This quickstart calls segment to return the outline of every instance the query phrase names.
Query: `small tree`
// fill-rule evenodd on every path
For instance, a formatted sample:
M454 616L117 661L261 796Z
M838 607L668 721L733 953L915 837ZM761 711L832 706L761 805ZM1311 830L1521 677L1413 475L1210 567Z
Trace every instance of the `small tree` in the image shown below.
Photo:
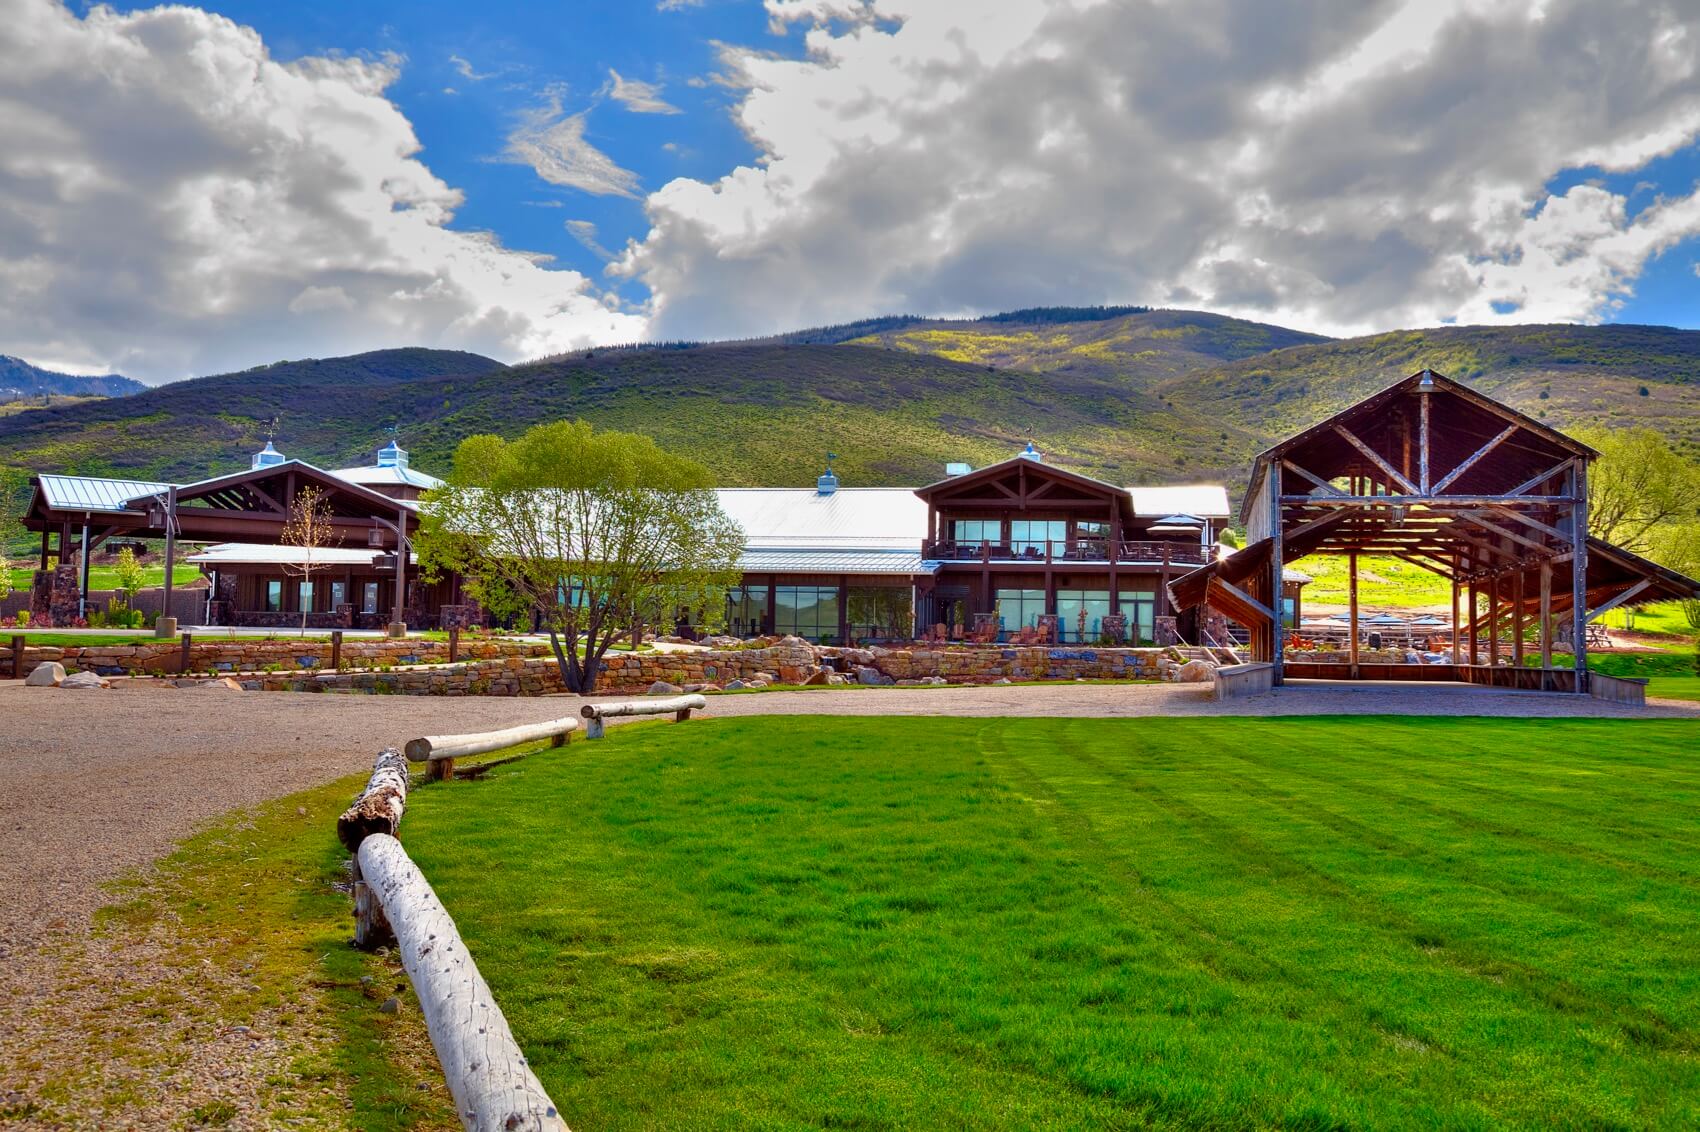
M280 544L302 550L301 558L283 565L286 575L300 578L304 588L310 592L314 574L328 568L329 564L323 552L340 542L340 534L333 525L333 516L327 494L316 485L309 484L298 491L290 506L280 536ZM300 631L305 636L309 609L302 603Z
M21 517L27 503L28 475L20 469L0 466L0 597L9 594L13 588L11 573L11 556L13 544L21 541L26 533Z
M138 561L132 547L126 546L119 551L115 565L115 573L126 625L131 625L130 612L134 607L136 596L144 585L146 573L145 569Z
M426 496L416 543L422 570L428 577L455 570L467 578L470 593L497 616L528 622L535 617L548 632L565 687L583 695L593 691L606 649L640 611L704 610L706 628L715 628L724 609L726 588L738 580L744 533L720 508L707 470L693 461L663 452L648 436L596 431L582 421L538 425L513 442L489 435L470 437L459 446L445 485Z
M1657 545L1668 525L1693 523L1700 514L1700 467L1679 455L1662 435L1649 428L1611 429L1595 427L1575 430L1574 435L1600 452L1588 475L1590 533L1639 554Z

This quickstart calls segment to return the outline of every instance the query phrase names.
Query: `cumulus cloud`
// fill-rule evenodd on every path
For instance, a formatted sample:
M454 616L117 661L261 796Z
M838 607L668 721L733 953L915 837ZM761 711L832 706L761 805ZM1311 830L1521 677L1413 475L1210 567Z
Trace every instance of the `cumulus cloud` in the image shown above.
M611 308L580 274L547 269L540 257L505 248L491 235L447 228L462 198L417 159L420 146L408 122L384 96L400 65L395 59L314 58L278 64L253 31L194 8L174 7L124 14L98 6L82 19L50 0L0 0L0 203L0 348L23 356L158 380L238 368L269 360L409 344L464 348L510 359L640 336L642 321Z
M1429 323L1600 319L1628 294L1649 257L1700 232L1700 201L1689 184L1637 211L1618 193L1587 183L1550 197L1542 187L1561 171L1592 166L1623 174L1693 142L1700 131L1700 41L1680 0L1552 0L1537 6L1514 0L1204 0L1180 5L1153 0L767 0L769 21L805 37L803 59L725 47L719 79L738 88L737 120L761 158L712 182L678 178L646 198L650 230L612 268L650 286L658 337L746 335L897 310L965 313L1052 302L1126 301L1199 306L1341 334Z
M610 67L607 90L610 97L634 113L667 114L679 114L679 109L661 98L662 85L624 78Z
M564 228L572 237L593 254L604 260L612 259L612 253L599 242L597 226L592 221L578 219L571 219L564 222Z
M552 184L577 189L594 194L636 197L639 184L636 174L621 167L585 138L586 112L564 113L558 93L551 93L544 106L523 114L520 123L508 137L506 154L509 160L531 166L539 176Z

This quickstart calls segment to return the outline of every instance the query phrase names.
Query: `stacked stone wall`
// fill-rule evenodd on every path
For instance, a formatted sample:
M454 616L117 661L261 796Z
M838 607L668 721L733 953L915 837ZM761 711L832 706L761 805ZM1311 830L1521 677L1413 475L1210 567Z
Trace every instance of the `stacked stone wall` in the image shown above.
M277 665L291 670L329 667L332 647L329 640L195 637L190 642L188 672L258 672ZM179 671L182 654L181 640L162 640L157 643L122 646L26 646L25 669L46 661L57 661L69 669L94 671L104 675L130 675ZM350 668L447 663L449 650L447 642L401 639L344 639L341 652L343 665ZM489 659L511 656L549 656L547 643L463 638L458 649L460 658ZM10 669L11 648L0 644L0 671Z

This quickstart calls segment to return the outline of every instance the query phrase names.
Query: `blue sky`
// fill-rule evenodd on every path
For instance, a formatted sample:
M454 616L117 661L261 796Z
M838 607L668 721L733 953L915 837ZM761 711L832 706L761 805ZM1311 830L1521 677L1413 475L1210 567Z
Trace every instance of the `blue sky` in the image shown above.
M575 4L209 0L199 6L94 8L84 0L0 0L0 84L0 351L75 372L118 371L157 381L296 357L414 344L469 349L510 361L618 341L748 337L890 313L962 316L1030 306L1123 303L1202 309L1339 336L1445 324L1630 321L1700 327L1700 31L1671 0L1547 0L1540 5L1464 0L1212 0L1204 7L1140 0L581 0Z
M546 183L529 167L499 160L515 121L557 92L565 111L590 110L587 140L638 176L643 191L652 190L679 175L710 181L757 156L730 115L737 94L707 80L718 71L717 42L754 44L771 51L799 53L801 34L774 35L759 2L712 0L664 11L648 0L582 0L472 4L431 0L403 3L314 0L215 2L197 5L259 31L273 57L281 61L331 53L403 56L401 77L386 93L407 115L424 147L421 158L443 179L466 194L453 226L493 231L510 247L551 254L557 263L602 279L603 260L565 230L565 220L589 220L603 248L615 251L646 229L641 200L557 188ZM612 70L628 80L657 84L677 114L631 113L604 93ZM625 298L642 299L642 287L607 279ZM119 3L120 11L147 8L151 4Z

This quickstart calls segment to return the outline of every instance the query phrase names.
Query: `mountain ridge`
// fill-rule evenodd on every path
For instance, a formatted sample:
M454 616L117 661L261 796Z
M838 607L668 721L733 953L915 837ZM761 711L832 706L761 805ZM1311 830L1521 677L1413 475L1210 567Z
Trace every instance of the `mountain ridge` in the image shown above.
M0 402L30 397L73 396L79 397L98 396L103 397L126 396L145 390L147 386L137 380L115 374L91 376L66 374L36 366L16 356L0 354Z

